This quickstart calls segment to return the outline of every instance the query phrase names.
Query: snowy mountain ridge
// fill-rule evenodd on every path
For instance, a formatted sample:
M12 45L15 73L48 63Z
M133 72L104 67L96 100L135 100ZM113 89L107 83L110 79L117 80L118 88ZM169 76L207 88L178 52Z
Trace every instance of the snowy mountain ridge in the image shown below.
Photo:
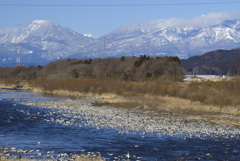
M161 24L156 21L149 21L142 24L134 23L120 27L112 31L101 37L96 38L89 34L82 35L69 29L47 20L35 20L35 21L14 27L2 29L0 29L0 65L14 63L16 60L17 43L20 45L20 49L21 61L30 64L44 64L62 58L84 58L93 57L91 58L103 57L104 45L104 37L106 37L106 50L105 57L138 56L142 54L146 54L152 56L162 56L166 55L177 56L181 58L187 58L196 55L200 55L212 50L221 49L225 49L240 48L240 20L228 20L221 23L206 27L196 26L174 27L161 27Z
M227 49L236 48L240 47L240 42L239 20L225 21L220 24L206 27L195 26L177 27L160 28L159 25L152 26L148 29L149 25L143 24L137 24L133 23L126 26L121 27L105 35L106 37L108 55L120 56L123 55L139 55L145 53L152 56L161 55L175 55L181 58L187 58L191 56L202 54L209 51L219 49ZM97 49L100 43L94 42L90 45L92 49ZM97 52L97 50L93 50L92 52Z

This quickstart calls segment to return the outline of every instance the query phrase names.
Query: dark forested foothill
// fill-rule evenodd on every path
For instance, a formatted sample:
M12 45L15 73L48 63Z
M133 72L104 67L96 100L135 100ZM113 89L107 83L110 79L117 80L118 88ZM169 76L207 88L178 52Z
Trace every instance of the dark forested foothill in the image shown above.
M187 70L188 74L192 74L211 75L226 75L228 74L232 76L236 75L240 75L240 48L236 49L228 50L221 50L221 49L209 52L202 55L191 57L187 59L183 60L181 60L182 66Z
M33 66L25 67L19 66L21 67L0 67L0 77L1 79L8 78L12 78L16 77L21 78L25 80L29 80L36 79L37 77L37 73L43 68L40 66L37 67Z
M99 94L107 92L108 93L125 94L127 93L132 95L137 94L158 94L165 95L167 91L163 84L169 84L173 82L181 82L184 76L184 71L177 58L162 57L152 58L144 55L139 57L125 57L117 58L95 59L77 60L79 59L67 59L55 61L43 66L33 67L35 66L27 67L0 67L0 83L7 85L13 85L17 87L27 86L34 87L39 87L49 91L56 90L63 90L89 93L95 93Z
M25 83L32 87L41 87L50 91L55 89L64 90L83 92L101 93L106 92L121 93L124 91L138 93L152 93L156 92L154 84L163 83L169 83L182 80L185 75L178 58L166 57L149 58L151 57L144 55L139 57L125 57L117 58L95 59L77 60L79 59L67 59L55 61L43 66L33 67L35 66L25 67L0 67L0 83L8 85L23 86Z
M151 79L155 79L163 75L175 80L182 80L184 72L178 60L171 57L166 57L151 59L145 55L138 58L134 57L109 58L105 59L91 59L82 60L74 59L60 60L52 62L45 66L41 66L35 67L34 66L28 67L12 67L14 68L6 67L0 67L0 77L3 78L15 77L25 79L32 79L43 78L52 79L81 78L92 78L98 80L114 79L118 79L136 81L145 81Z

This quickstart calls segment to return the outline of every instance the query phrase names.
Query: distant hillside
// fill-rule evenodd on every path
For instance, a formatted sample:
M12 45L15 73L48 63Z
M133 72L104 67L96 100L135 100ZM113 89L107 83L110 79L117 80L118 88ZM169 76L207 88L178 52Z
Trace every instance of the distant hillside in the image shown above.
M181 63L183 67L187 70L188 74L208 74L225 75L229 73L229 75L240 75L240 48L236 48L238 49L226 50L217 50L206 53L202 55L191 57L187 59L181 60Z

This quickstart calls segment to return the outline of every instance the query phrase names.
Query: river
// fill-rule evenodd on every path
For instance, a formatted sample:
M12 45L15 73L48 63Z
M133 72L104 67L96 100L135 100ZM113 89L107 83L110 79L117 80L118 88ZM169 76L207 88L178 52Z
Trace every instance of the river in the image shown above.
M216 138L209 137L195 138L185 137L189 134L180 134L172 136L155 133L145 133L143 138L143 132L131 131L120 131L113 128L109 128L105 127L97 128L93 126L77 126L74 124L70 126L64 126L63 124L50 121L50 117L63 118L67 120L72 118L67 118L63 111L62 113L55 112L59 109L49 109L36 106L32 107L21 103L25 101L46 101L63 99L60 97L53 97L42 94L38 94L19 90L8 90L0 92L0 146L3 147L31 150L34 152L24 154L12 153L13 156L20 155L23 157L27 157L32 156L36 159L43 159L47 156L38 156L39 153L48 154L56 158L58 154L86 154L89 152L100 153L107 160L122 160L127 159L126 154L131 154L130 160L142 160L146 161L165 160L240 160L240 140L239 136L227 138L222 137Z

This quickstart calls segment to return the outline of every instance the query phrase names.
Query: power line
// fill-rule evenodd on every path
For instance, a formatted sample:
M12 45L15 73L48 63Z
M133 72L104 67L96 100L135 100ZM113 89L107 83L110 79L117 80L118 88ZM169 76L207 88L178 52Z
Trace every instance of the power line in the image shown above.
M240 2L207 2L205 3L171 3L153 4L125 4L101 5L78 5L80 4L72 5L63 5L65 4L60 5L52 4L54 5L48 4L15 4L0 4L0 6L10 6L27 7L140 7L157 6L175 6L198 5L212 5L229 4L239 4Z

